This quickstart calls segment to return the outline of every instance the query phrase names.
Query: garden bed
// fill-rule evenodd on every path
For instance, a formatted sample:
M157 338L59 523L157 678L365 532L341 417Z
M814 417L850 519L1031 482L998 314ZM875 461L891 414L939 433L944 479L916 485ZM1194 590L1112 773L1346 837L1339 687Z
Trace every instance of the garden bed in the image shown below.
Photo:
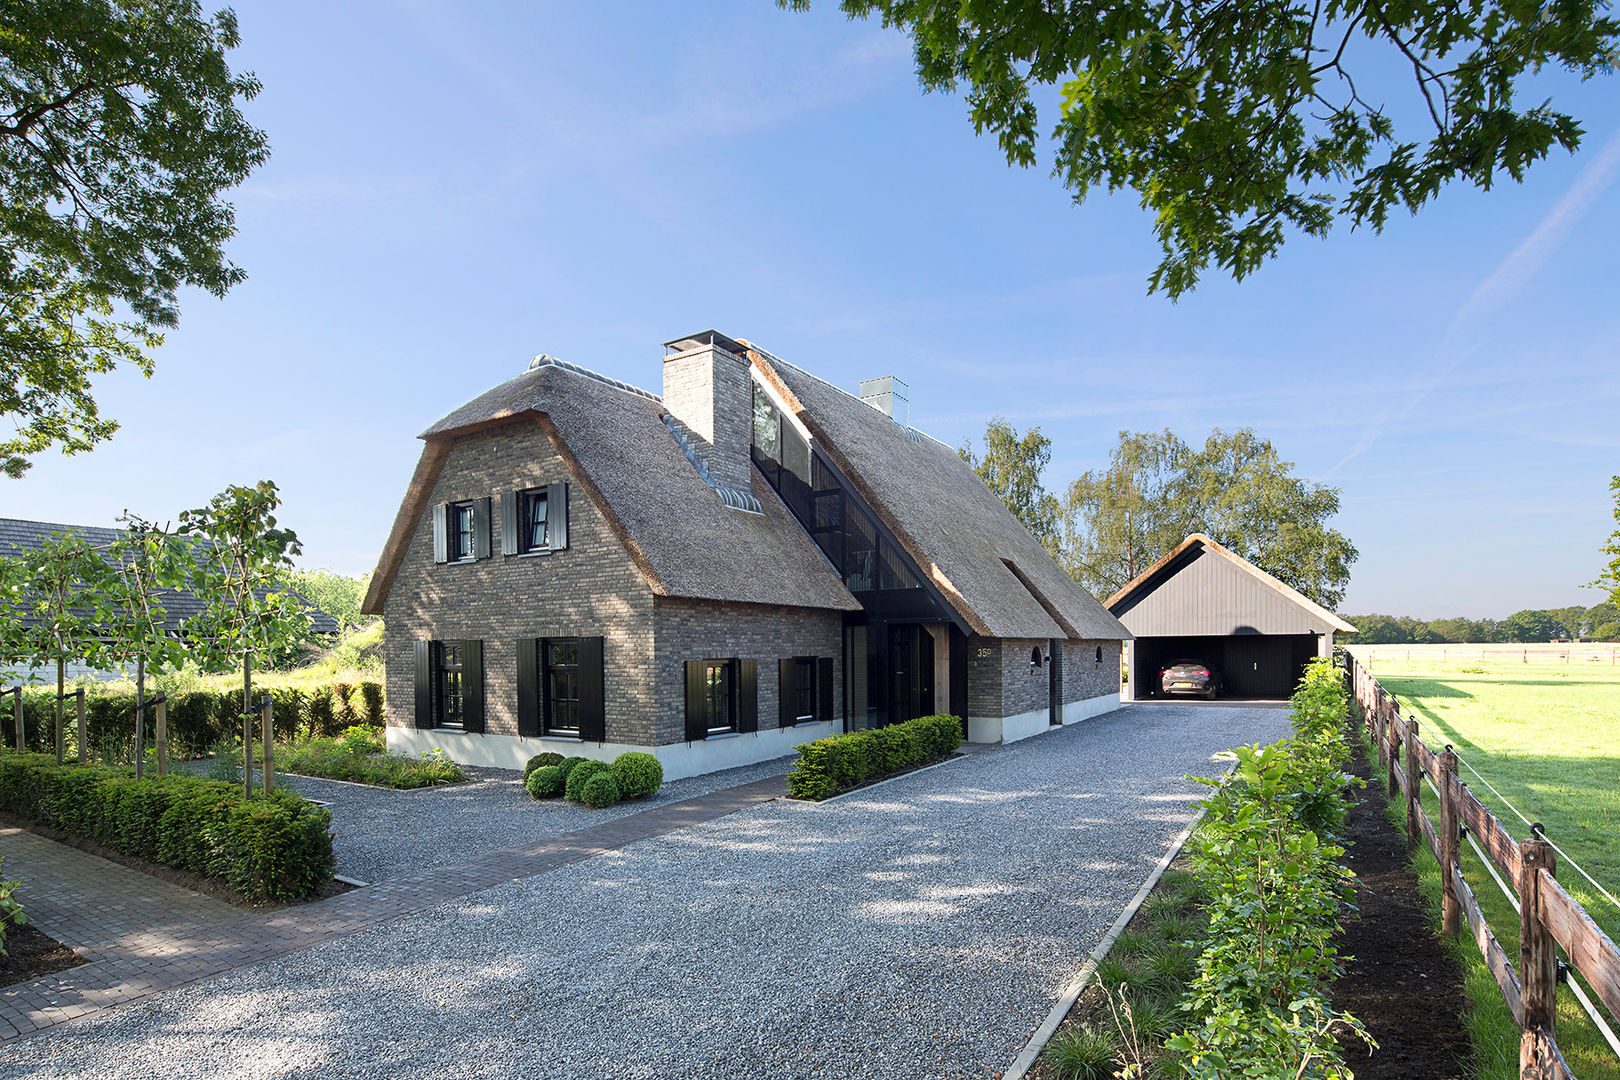
M6 952L0 956L0 988L28 981L86 963L85 959L32 925L8 927L4 942Z

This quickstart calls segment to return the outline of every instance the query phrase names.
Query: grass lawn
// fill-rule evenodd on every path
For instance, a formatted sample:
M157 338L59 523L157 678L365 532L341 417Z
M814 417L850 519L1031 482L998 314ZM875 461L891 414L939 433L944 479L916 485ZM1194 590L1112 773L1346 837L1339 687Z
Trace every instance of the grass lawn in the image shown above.
M1437 751L1450 742L1461 758L1500 792L1500 798L1464 766L1461 777L1517 839L1529 835L1529 829L1506 803L1545 826L1548 837L1617 897L1620 892L1620 696L1620 671L1606 665L1534 666L1494 663L1426 664L1383 659L1370 670L1419 722L1424 741ZM1470 992L1480 1012L1473 1019L1485 1077L1517 1076L1517 1038L1501 997L1470 939L1463 938ZM1567 990L1561 992L1557 1024L1559 1044L1575 1073L1584 1080L1620 1080L1620 1065ZM1494 932L1517 967L1519 918L1466 843L1463 850L1464 872ZM1620 938L1620 911L1561 858L1557 878L1612 938ZM1438 866L1428 858L1419 870L1438 897ZM1424 801L1432 819L1438 816L1432 795Z

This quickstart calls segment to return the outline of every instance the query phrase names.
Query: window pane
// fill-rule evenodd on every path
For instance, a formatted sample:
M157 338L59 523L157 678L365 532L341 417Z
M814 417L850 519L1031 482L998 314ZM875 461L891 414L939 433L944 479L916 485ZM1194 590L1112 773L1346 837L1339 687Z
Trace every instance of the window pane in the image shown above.
M542 492L527 492L524 497L527 522L527 533L528 550L540 550L549 547L546 493Z
M723 662L707 664L705 669L706 699L708 718L708 728L709 732L728 731L735 728L731 701L731 665Z
M844 555L844 572L846 585L853 592L873 591L877 586L877 545L875 527L865 514L851 506L845 505L845 527L846 547Z
M754 382L753 387L753 447L767 460L780 462L780 416L761 386Z
M455 549L453 558L465 558L471 556L474 550L474 517L473 508L470 503L461 503L453 506L454 524L453 537Z
M576 733L579 727L579 704L578 639L548 639L546 654L546 710L548 731Z

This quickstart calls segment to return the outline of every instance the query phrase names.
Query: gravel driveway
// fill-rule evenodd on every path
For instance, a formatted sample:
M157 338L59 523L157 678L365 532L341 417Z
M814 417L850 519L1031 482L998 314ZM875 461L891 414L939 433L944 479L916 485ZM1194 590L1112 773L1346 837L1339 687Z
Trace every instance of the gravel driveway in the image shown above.
M657 807L773 776L786 774L797 759L795 755L750 766L667 783L655 795L596 811L558 798L537 803L522 789L520 772L502 769L462 767L472 779L466 783L434 788L398 790L285 774L278 775L278 783L329 805L333 815L334 848L339 874L372 883L426 867L448 865L481 853L520 846L551 835L574 831Z
M1190 814L1200 788L1182 777L1216 771L1210 755L1242 742L1271 741L1287 732L1283 710L1138 705L1014 745L986 751L820 807L781 800L463 899L380 927L0 1048L0 1075L23 1077L437 1077L856 1078L988 1077L1005 1068Z

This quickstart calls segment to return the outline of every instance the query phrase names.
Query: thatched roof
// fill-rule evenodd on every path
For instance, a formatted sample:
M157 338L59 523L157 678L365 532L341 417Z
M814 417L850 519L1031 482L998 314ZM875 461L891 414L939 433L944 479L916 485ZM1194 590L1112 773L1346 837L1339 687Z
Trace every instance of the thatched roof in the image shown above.
M916 434L852 395L758 349L749 348L751 362L802 421L820 447L853 484L928 577L978 634L1011 638L1075 638L1117 640L1131 636L1124 626L1062 569L955 450L931 438Z
M39 548L57 536L71 534L79 537L94 548L105 551L123 534L123 530L106 527L75 525L18 519L0 518L0 557L17 557ZM199 613L203 607L203 601L189 589L163 589L158 592L165 615L165 628L176 632L185 620ZM306 602L305 608L310 618L311 631L321 634L336 635L340 629L335 618ZM23 625L32 625L35 621L33 616L24 614ZM195 543L201 544L207 541L193 539Z
M838 610L859 610L860 605L757 471L752 492L763 513L734 510L703 480L665 422L663 405L656 395L569 365L549 361L472 400L429 427L421 437L428 442L362 610L377 614L436 480L450 441L504 423L538 423L574 472L580 488L607 521L657 595Z

